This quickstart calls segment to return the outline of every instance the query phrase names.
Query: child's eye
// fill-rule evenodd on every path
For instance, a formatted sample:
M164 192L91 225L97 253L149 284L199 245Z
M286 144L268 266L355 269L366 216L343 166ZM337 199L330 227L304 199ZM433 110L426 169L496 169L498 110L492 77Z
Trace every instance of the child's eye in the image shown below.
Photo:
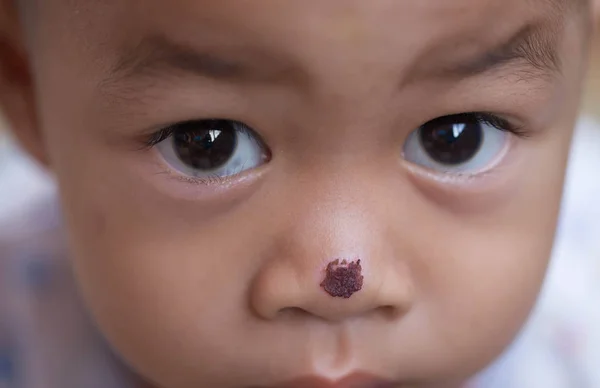
M404 147L404 156L407 161L442 173L469 174L481 172L495 162L505 148L510 132L520 135L518 129L514 128L505 120L489 114L473 113L467 113L438 118L426 123L410 135Z
M168 164L177 171L188 176L201 179L222 178L239 174L244 171L255 168L266 162L268 158L268 152L263 144L250 128L242 123L229 120L200 120L178 124L160 132L150 145L155 145Z

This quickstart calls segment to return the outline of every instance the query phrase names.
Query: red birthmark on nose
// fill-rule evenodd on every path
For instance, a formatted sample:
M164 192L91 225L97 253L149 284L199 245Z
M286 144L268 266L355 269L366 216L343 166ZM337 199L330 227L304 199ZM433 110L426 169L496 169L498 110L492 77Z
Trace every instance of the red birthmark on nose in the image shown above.
M333 297L349 298L356 292L361 290L363 285L363 277L361 273L362 269L360 264L360 260L348 263L346 260L334 260L327 265L325 278L320 285L327 293Z

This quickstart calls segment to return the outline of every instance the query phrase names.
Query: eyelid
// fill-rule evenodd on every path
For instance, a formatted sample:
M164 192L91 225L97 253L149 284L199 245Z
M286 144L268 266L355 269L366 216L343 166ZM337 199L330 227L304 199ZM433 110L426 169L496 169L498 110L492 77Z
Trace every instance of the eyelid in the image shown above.
M171 179L182 182L188 184L207 186L217 185L222 186L226 182L232 181L232 177L228 176L222 177L215 174L210 174L202 177L185 175L174 169L170 168L162 171L158 174L163 174L168 176Z
M502 149L490 164L485 168L478 171L470 172L453 172L437 171L427 167L413 163L405 159L403 161L406 169L413 175L441 185L451 186L457 188L471 185L475 185L484 181L488 181L497 175L498 170L515 151L516 141L514 137L508 137Z
M495 114L484 112L479 113L475 113L477 120L481 123L487 124L499 130L504 131L510 132L515 135L519 137L529 137L529 132L522 126L517 125L511 121L501 117Z
M514 147L519 143L518 138L530 135L525 129L498 115L487 113L463 113L444 116L432 120L421 126L410 134L404 144L402 156L410 170L422 176L427 176L429 180L434 180L444 184L473 182L496 171ZM441 151L440 158L436 157L434 148L432 153L425 148L426 144L433 144L422 141L421 134L426 133L434 133L441 128L446 134L449 127L454 131L458 122L471 127L479 127L482 134L476 150L472 148L475 144L469 144L468 158L446 163L443 157L446 152L454 152L450 149Z
M504 132L509 132L520 138L526 138L530 136L529 132L526 128L496 114L488 112L466 112L468 113L451 114L434 119L421 126L424 127L430 125L438 125L446 122L453 123L457 121L474 121L482 124L486 124Z
M187 125L193 125L193 124L205 121L220 121L220 120L232 122L241 132L249 133L260 143L263 148L267 148L261 136L244 123L236 120L226 119L216 119L213 118L209 119L198 119L179 122L162 128L154 132L147 137L143 139L143 145L145 149L151 148L164 141L174 134L180 127Z
M151 136L144 140L145 148L151 148L155 146L168 138L173 134L175 130L175 126L169 126L154 132Z
M156 150L157 157L169 168L160 172L173 179L186 183L206 186L225 185L234 181L233 177L244 174L245 170L253 170L269 162L272 156L271 151L257 133L247 125L238 121L227 119L202 119L185 121L164 127L144 139L144 148L150 151ZM206 130L212 128L220 128L224 126L235 133L235 144L228 157L221 164L211 167L186 163L177 152L175 142L183 137L185 142L190 141L195 141L198 129Z

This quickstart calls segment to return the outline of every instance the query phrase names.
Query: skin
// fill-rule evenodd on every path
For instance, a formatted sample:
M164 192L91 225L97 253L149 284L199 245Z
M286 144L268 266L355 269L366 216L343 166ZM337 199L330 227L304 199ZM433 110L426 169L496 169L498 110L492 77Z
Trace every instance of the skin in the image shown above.
M1 102L17 136L28 150L55 173L61 190L73 261L84 298L104 334L123 358L153 386L168 388L265 386L311 374L335 380L357 370L395 380L399 387L448 387L461 383L494 359L515 336L536 299L551 251L566 162L584 73L592 5L555 12L546 1L499 0L411 1L306 0L301 2L164 0L76 1L31 1L18 7L4 0L0 14ZM234 177L208 182L186 178L166 165L156 149L142 149L139 138L163 126L190 119L223 118L244 121L258 132L271 152L271 161ZM510 150L486 172L462 175L444 173L404 161L401 153L409 136L417 127L439 116L476 111L491 111L516 121L529 135L525 138L510 135ZM550 20L557 30L556 48L561 68L549 76L521 62L472 76L437 77L434 70L497 44L533 19ZM224 56L241 56L263 72L243 79L214 79L159 67L133 78L111 71L136 62L135 49L147 35L160 36L200 50L226 47ZM339 258L362 261L363 288L348 299L330 297L320 286L327 263Z

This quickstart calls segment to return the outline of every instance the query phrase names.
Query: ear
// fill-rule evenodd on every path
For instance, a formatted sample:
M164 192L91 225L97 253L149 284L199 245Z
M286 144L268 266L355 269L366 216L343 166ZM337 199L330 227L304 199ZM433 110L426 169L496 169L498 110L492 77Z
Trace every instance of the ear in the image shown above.
M29 59L25 48L24 39L14 0L0 0L0 107L6 117L10 128L21 145L35 158L42 164L47 165L47 159L42 137L37 124L33 79L31 75Z

